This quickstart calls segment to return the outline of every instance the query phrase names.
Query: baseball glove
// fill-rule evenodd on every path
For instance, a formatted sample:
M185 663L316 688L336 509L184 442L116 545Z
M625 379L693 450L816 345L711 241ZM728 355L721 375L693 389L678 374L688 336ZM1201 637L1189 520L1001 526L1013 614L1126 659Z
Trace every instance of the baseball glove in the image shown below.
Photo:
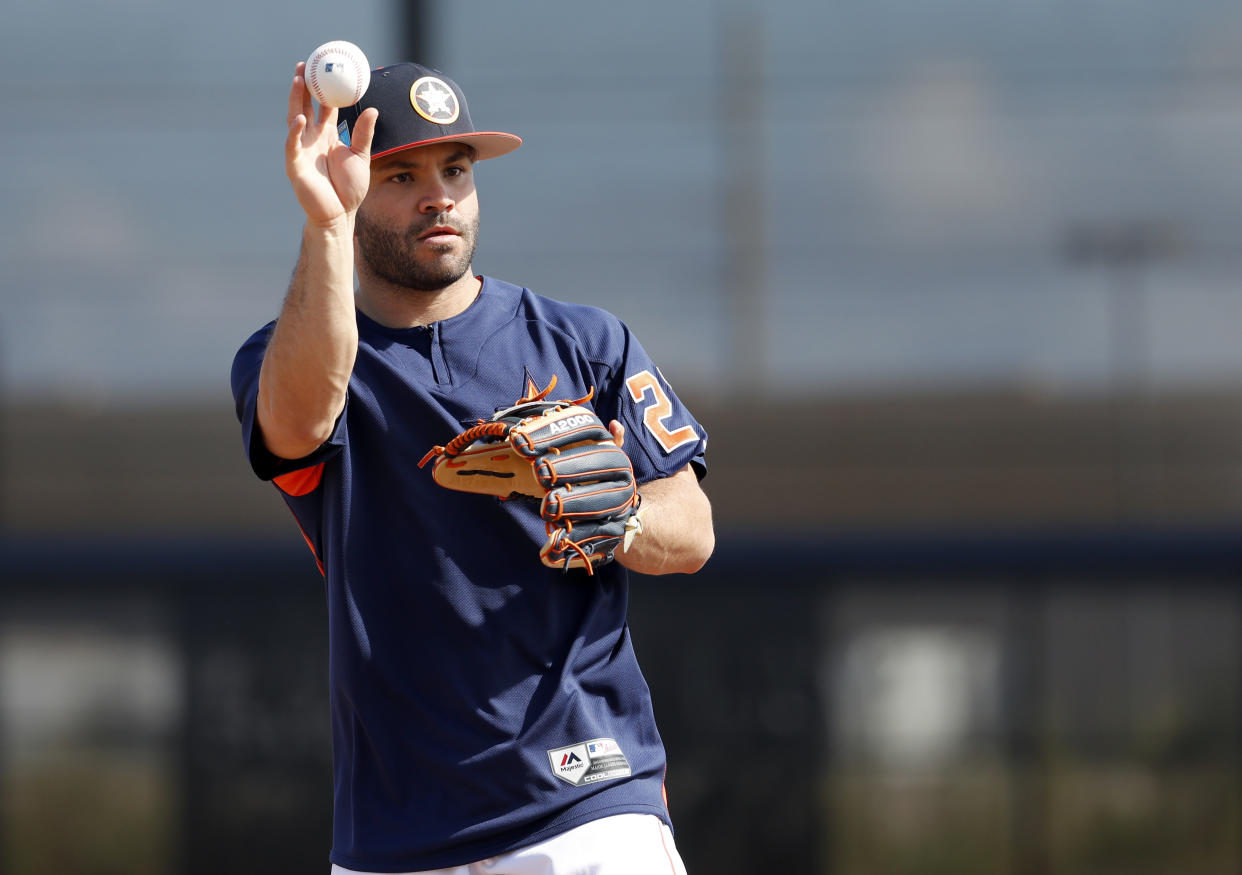
M445 445L433 447L420 461L419 468L434 459L432 474L436 483L453 490L491 495L504 499L520 497L538 500L548 537L539 554L544 565L559 569L583 568L592 574L595 567L611 561L618 546L624 551L642 529L639 513L640 500L631 462L593 410L583 406L594 393L578 400L545 401L557 381L554 376L547 388L538 393L531 383L526 397L456 436Z

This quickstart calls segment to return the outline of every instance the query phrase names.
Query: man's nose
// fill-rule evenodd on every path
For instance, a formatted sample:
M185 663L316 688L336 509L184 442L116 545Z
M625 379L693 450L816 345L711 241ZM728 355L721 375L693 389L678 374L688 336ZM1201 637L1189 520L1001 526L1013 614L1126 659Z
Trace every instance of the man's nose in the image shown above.
M425 191L419 205L420 211L424 213L433 213L444 212L453 206L454 201L444 185L435 185Z

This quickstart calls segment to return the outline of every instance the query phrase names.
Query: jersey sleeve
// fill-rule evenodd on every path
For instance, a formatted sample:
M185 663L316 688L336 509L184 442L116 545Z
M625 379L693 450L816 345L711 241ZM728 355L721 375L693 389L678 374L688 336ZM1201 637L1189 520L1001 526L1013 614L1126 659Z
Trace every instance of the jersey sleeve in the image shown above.
M237 415L242 427L243 446L252 469L259 478L266 481L275 480L298 471L315 467L340 451L346 441L345 424L347 419L344 412L340 415L330 438L313 453L301 459L287 460L273 454L265 447L256 418L259 376L264 354L274 326L274 321L251 336L235 355L231 375L231 382Z
M599 381L605 387L595 411L606 421L615 417L625 428L625 448L634 466L636 478L641 482L672 476L691 463L700 480L706 475L707 431L696 420L628 327L618 321L611 337L613 349L607 375Z

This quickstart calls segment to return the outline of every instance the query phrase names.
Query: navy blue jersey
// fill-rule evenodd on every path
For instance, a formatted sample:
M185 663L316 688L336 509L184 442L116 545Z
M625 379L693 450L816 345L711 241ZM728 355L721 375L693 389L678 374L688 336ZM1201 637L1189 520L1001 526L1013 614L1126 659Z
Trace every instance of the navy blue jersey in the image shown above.
M551 836L596 818L623 812L651 813L669 821L662 795L665 756L626 624L628 588L625 569L615 562L588 573L548 569L538 557L547 532L534 503L445 490L417 463L429 449L524 396L528 377L541 387L557 377L553 397L579 398L596 391L589 404L605 423L614 418L626 425L625 445L639 483L671 475L691 464L703 475L706 437L625 325L599 308L557 302L486 277L479 296L463 313L429 326L390 330L359 314L359 348L345 408L330 439L310 457L290 462L271 456L254 426L259 372L272 324L252 335L236 356L231 381L247 452L257 476L275 481L324 572L329 609L331 694L335 783L333 862L358 871L404 871L464 865Z

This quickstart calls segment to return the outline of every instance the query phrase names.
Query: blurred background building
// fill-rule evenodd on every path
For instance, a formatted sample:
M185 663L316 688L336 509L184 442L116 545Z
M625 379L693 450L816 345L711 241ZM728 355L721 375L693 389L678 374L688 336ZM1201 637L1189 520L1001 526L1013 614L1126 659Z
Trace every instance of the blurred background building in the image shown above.
M376 65L412 57L445 69L464 87L478 125L522 134L523 149L477 168L484 222L476 269L552 296L605 306L626 320L709 429L718 555L695 577L635 581L632 629L670 752L669 794L683 855L696 873L1235 873L1242 862L1242 7L1224 0L1055 2L734 0L598 5L542 0L521 3L203 4L5 0L8 135L0 152L0 869L5 875L327 871L330 788L322 593L314 566L276 493L248 474L227 384L237 345L276 313L299 245L300 214L283 175L284 104L293 64L329 38L356 41Z

